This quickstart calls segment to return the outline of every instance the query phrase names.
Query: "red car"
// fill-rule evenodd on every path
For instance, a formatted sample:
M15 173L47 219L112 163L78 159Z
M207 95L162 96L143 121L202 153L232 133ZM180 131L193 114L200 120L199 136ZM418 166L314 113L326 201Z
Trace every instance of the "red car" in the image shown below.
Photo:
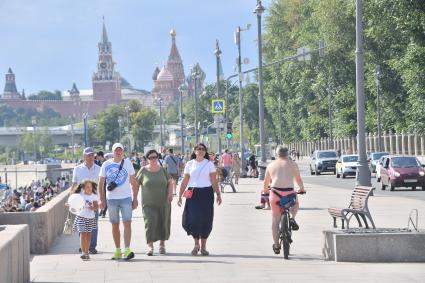
M416 157L406 156L386 156L383 161L383 165L380 170L381 176L381 187L384 191L388 185L392 191L397 187L411 187L413 191L418 187L422 187L422 190L425 190L425 172L421 165L419 161Z

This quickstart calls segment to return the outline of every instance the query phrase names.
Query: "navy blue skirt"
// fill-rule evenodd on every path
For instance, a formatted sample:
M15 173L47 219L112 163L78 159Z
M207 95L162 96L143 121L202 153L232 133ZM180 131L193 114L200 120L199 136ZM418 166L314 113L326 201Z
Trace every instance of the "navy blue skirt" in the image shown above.
M214 213L214 192L212 187L206 187L204 188L194 188L192 196L190 199L186 199L184 210L182 218L182 225L187 234L192 236L197 239L204 239L208 238L212 230Z

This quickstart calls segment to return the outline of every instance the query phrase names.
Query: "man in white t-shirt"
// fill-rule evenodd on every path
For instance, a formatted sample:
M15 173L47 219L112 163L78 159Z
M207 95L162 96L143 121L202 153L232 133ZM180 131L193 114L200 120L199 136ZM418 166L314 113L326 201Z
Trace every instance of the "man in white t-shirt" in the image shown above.
M83 152L83 163L75 167L73 171L72 183L72 187L71 191L74 191L82 181L87 179L96 183L99 179L100 167L94 163L95 158L94 157L94 150L90 147L86 147ZM98 254L96 249L97 245L97 240L98 230L96 229L92 231L91 237L91 241L89 251L92 254ZM98 224L98 218L99 214L97 209L95 212L96 223Z
M112 259L121 259L122 255L120 247L120 230L119 225L121 216L124 227L124 241L125 245L124 258L128 260L134 258L134 253L130 250L132 210L137 208L138 204L137 198L138 190L138 185L135 176L135 171L131 162L129 159L124 159L124 149L123 145L117 142L112 146L113 158L108 160L103 163L100 171L98 187L100 196L100 208L104 210L106 201L107 202L109 218L112 225L112 233L116 249ZM104 189L105 179L106 181L106 197Z

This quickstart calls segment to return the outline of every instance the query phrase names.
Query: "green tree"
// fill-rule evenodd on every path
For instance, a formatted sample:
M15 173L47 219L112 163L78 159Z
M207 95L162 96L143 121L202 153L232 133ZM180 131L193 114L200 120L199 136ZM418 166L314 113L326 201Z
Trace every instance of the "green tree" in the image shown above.
M53 92L43 90L37 93L38 94L28 96L28 99L31 100L62 100L62 96L61 91L57 90L56 90Z

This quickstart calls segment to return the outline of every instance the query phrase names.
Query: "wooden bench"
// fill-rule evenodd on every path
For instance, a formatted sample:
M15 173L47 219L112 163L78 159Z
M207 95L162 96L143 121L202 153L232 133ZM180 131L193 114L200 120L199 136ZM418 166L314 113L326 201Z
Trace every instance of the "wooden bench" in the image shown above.
M360 218L362 219L367 230L369 227L367 220L368 219L374 229L376 228L369 210L368 205L368 201L369 197L373 192L373 188L365 186L356 186L351 195L351 199L348 208L338 208L332 207L328 209L329 214L333 217L334 223L334 228L337 228L336 218L340 218L342 222L342 229L345 229L344 225L345 221L347 225L347 229L349 229L349 222L353 216L358 220L359 227L363 227Z

